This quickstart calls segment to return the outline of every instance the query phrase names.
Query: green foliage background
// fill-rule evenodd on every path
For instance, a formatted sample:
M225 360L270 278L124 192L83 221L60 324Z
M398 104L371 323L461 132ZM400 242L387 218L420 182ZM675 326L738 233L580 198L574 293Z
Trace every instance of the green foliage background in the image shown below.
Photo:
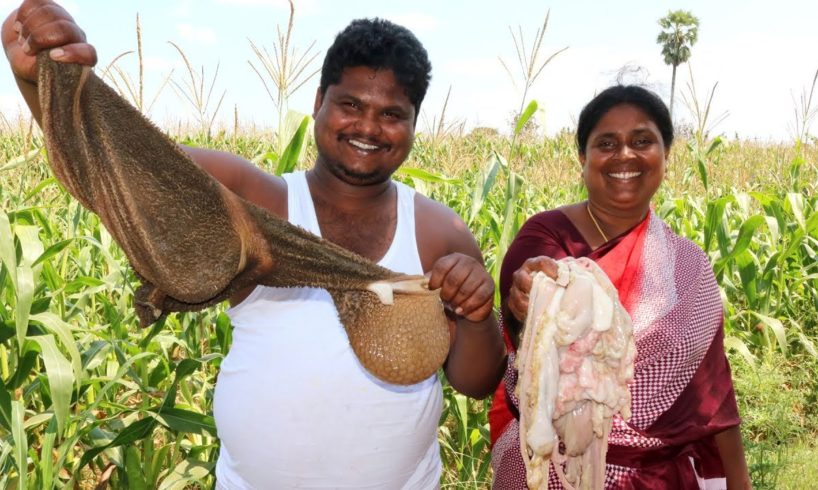
M122 253L94 215L83 209L61 189L50 173L40 139L23 127L0 134L0 433L0 488L92 488L101 483L114 488L210 488L218 447L211 410L214 380L230 342L230 324L220 307L202 313L174 315L149 330L139 329L131 306L136 282ZM803 488L804 474L818 476L813 441L818 432L816 357L818 290L818 199L815 194L816 152L813 144L779 145L692 139L675 144L666 181L655 200L656 212L676 230L700 244L711 257L724 300L726 337L744 422L743 431L755 488ZM571 133L551 138L509 138L480 132L467 136L420 136L410 159L396 177L458 211L474 232L495 279L505 250L524 220L533 213L584 198ZM487 488L490 484L487 413L489 402L468 399L447 387L439 439L445 467L442 486L446 488ZM269 134L202 134L178 137L184 143L236 152L274 173L310 163L314 150L306 137L277 154Z

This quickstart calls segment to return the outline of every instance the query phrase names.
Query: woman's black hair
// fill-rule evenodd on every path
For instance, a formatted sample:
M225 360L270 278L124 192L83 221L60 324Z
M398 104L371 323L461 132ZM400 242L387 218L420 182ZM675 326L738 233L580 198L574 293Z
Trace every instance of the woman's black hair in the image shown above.
M431 78L431 65L426 50L415 36L407 29L387 20L375 18L354 20L342 31L337 35L334 42L327 51L322 68L319 90L323 96L329 86L340 82L343 70L348 67L363 66L375 69L388 69L393 72L399 84L403 87L417 114L424 98Z
M590 133L604 115L613 107L624 104L630 104L645 112L656 125L660 132L666 151L671 147L674 136L673 124L667 107L660 97L653 92L638 85L615 85L606 89L593 98L582 110L580 114L576 134L576 140L578 151L582 156L585 152Z

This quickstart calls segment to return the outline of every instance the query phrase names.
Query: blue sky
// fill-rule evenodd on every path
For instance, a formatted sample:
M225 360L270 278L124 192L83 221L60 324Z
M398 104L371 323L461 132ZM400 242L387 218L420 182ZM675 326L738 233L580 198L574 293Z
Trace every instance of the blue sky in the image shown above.
M620 1L562 0L449 1L295 0L296 14L293 44L304 49L315 40L316 70L333 36L355 17L385 17L410 27L425 45L433 63L432 85L423 106L419 130L439 116L449 87L451 94L446 115L448 121L463 121L467 128L489 126L507 130L511 113L518 108L522 96L498 61L501 56L513 71L518 67L509 28L521 29L528 44L550 8L550 21L543 49L546 54L568 46L544 71L528 95L540 103L539 123L548 134L573 125L580 108L596 92L613 83L624 66L641 68L627 79L646 83L669 100L671 68L663 64L655 38L659 31L657 20L671 9L685 8L701 18L699 37L691 59L693 75L701 97L718 81L712 113L728 115L714 130L732 137L786 140L791 139L797 99L818 70L818 31L813 24L818 15L818 1L796 0L765 1L749 0ZM170 71L181 84L185 73L180 56L167 41L177 42L197 70L203 66L208 79L220 64L214 98L227 91L218 119L231 122L236 106L242 123L274 128L277 111L247 60L256 60L247 39L267 48L274 46L276 24L285 24L288 11L284 0L153 0L131 1L68 0L64 3L98 49L101 68L122 52L135 49L135 15L141 16L146 67L146 97L152 97ZM191 108L168 85L150 114L160 125L195 119ZM20 104L10 75L0 77L0 111L11 116ZM313 79L290 100L290 108L310 113L318 79ZM135 54L121 59L120 66L135 76L137 64ZM680 67L676 90L687 91L688 66ZM677 119L691 120L677 92ZM17 1L0 0L0 11L9 12Z

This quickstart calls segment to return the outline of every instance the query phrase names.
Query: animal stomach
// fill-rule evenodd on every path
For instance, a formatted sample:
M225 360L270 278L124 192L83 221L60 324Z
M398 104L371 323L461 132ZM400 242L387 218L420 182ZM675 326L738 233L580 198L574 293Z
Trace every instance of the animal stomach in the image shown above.
M618 293L605 274L593 260L567 258L558 262L558 276L556 281L542 273L535 274L529 298L529 309L517 361L520 382L517 387L520 404L520 428L521 450L527 473L527 482L530 489L548 489L549 466L553 461L556 472L565 488L603 489L607 441L614 415L618 413L625 419L630 418L630 395L627 384L633 377L635 346L630 318L618 299Z

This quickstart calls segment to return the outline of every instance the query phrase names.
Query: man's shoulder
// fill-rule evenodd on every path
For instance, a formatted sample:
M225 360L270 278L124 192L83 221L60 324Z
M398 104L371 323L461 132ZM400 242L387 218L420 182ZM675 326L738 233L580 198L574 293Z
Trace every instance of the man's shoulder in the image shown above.
M475 256L480 254L475 238L462 218L454 210L441 203L415 192L415 214L416 234L420 251L429 250L438 258L442 256L457 252Z

